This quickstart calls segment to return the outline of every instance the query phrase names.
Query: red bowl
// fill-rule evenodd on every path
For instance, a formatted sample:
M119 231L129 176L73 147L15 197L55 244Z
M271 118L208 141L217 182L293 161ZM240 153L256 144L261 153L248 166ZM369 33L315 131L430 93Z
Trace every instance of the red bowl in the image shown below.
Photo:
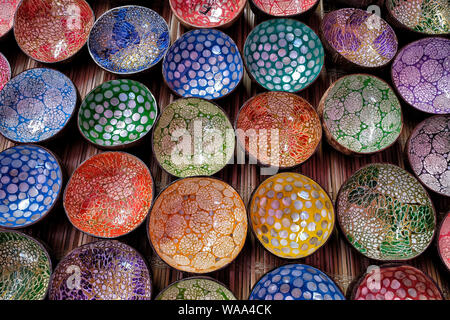
M5 56L1 53L0 54L0 90L2 90L2 89L6 83L10 80L11 76L11 68L9 63Z
M18 4L19 6L20 0L0 0L0 39L4 36L12 29L14 20L14 17Z
M441 258L447 269L450 271L450 210L445 216L443 220L439 229L438 236L438 251Z
M268 15L272 16L281 17L287 17L299 15L307 12L311 10L318 4L319 0L298 0L294 1L290 0L251 0L257 9Z

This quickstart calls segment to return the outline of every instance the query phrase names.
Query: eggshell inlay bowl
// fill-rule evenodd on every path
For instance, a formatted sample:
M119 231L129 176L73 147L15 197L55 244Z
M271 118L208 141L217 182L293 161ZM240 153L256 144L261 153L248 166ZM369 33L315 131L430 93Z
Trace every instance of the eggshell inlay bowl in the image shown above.
M445 215L445 216L441 224L438 235L438 248L439 254L444 264L449 271L450 271L450 212Z
M0 38L1 38L7 34L12 28L14 23L14 17L17 7L21 1L19 0L0 0Z
M5 56L1 53L0 54L0 91L1 91L5 84L10 80L11 76L11 70L10 65L8 61Z
M236 299L232 292L224 285L212 278L204 277L192 277L179 280L171 284L162 291L156 298L156 300L236 300Z
M312 9L316 4L319 0L251 0L256 7L263 12L269 15L273 16L284 17L298 15L306 12Z

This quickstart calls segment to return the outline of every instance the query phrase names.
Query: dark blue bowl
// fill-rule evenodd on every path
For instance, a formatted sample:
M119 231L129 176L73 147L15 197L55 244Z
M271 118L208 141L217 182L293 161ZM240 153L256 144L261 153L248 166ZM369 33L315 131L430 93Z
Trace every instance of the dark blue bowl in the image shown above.
M210 100L224 97L232 92L238 85L242 79L244 66L238 48L234 42L229 36L222 32L214 29L201 29L197 30L193 30L184 34L178 39L174 43L169 49L163 61L163 76L169 88L182 97L197 97Z

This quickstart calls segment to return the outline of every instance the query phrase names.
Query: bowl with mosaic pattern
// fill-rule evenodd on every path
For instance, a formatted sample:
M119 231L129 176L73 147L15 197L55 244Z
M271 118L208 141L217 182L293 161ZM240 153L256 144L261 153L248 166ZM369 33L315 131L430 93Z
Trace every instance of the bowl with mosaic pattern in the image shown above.
M449 272L450 270L450 211L444 215L439 228L437 239L437 246L439 255L443 263Z
M250 0L252 7L256 13L262 13L265 15L276 17L291 17L305 14L314 10L317 6L319 2L318 0L298 0L294 1L288 0Z
M18 0L0 0L0 39L1 39L7 36L12 29L13 28L14 20L15 13L19 4L22 1Z
M1 53L0 54L0 91L1 91L5 84L10 80L11 76L11 68L9 63L5 56Z

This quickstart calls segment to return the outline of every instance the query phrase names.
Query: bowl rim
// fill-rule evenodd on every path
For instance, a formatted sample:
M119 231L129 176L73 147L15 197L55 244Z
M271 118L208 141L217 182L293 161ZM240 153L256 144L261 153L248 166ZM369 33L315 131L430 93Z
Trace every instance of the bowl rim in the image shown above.
M89 91L86 95L82 100L79 108L77 114L77 127L80 134L87 142L96 147L101 149L110 150L120 150L131 147L136 144L140 142L149 135L148 134L153 130L152 129L155 124L159 114L159 107L157 102L153 94L147 86L140 82L132 79L114 79L103 82ZM129 81L134 82L138 84L144 88L141 88L152 96L155 107L155 117L150 129L144 134L135 140L111 146L101 145L91 140L85 136L81 127L80 120L80 115L83 109L84 110L83 106L88 96L94 93L94 91L102 87L106 83L110 83L114 81L118 81L120 82L125 81ZM95 122L98 123L98 121Z
M136 249L128 244L123 242L116 239L101 239L97 238L92 241L88 242L74 248L69 251L60 259L51 275L49 284L48 289L48 300L57 300L51 298L51 289L53 289L53 284L55 275L57 270L62 263L68 259L69 259L72 254L76 254L79 251L84 247L91 246L96 246L99 242L114 244L115 247L117 244L122 245L128 248L133 252L144 262L145 268L149 278L150 286L150 292L147 300L151 300L153 293L154 289L152 276L151 269L147 261L143 255ZM121 250L123 252L122 247Z
M150 232L150 220L153 209L156 202L161 195L171 186L178 183L182 180L189 179L209 179L217 181L230 187L239 197L243 205L244 212L248 210L247 209L244 201L239 193L233 186L222 179L216 177L206 176L190 176L192 177L179 178L169 183L161 189L158 195L153 202L152 207L147 217L145 226L146 228L147 239L154 254L158 258L169 267L181 272L189 274L198 275L204 275L209 274L213 272L219 271L224 269L233 263L239 256L242 252L245 246L248 236L248 229L249 229L247 216L247 212L245 212L245 218L246 222L245 224L246 228L245 237L243 238L242 245L239 251L233 259L227 263L220 267L213 270L206 271L200 272L196 272L183 270L173 266L167 262L160 256L155 247L151 239Z
M331 83L328 88L324 93L319 102L318 111L324 131L330 135L332 141L341 147L345 149L350 151L350 155L371 155L376 153L381 152L393 146L399 139L401 135L404 128L404 119L400 99L398 98L396 93L388 82L379 77L378 76L366 73L356 73L354 74L348 74L338 78L338 79ZM386 85L388 89L392 91L397 100L397 106L400 112L400 129L396 138L388 145L382 148L372 152L362 152L353 150L341 144L337 140L328 128L324 119L323 114L325 110L325 103L329 93L337 84L339 82L346 78L353 77L356 76L362 76L377 79ZM337 151L343 153L342 151L337 149L330 143L328 144ZM329 135L325 134L327 140Z
M448 265L445 261L443 255L442 257L441 247L439 239L440 238L442 229L444 225L445 221L449 220L450 223L450 209L444 216L440 223L438 228L437 229L437 238L436 236L437 248L438 254L444 266L447 270L449 274L450 272L450 265Z
M50 68L45 66L46 67L35 67L28 69L24 70L13 77L7 82L0 92L0 99L1 97L1 93L8 83L12 82L16 78L21 75L30 71L33 71L38 69L43 70L54 72L63 76L67 83L73 90L75 94L75 100L73 103L73 107L71 113L63 125L57 130L55 132L52 136L46 138L34 141L20 141L7 137L4 133L0 126L0 135L6 139L14 143L19 144L41 144L52 140L58 137L68 125L74 116L77 110L79 99L79 93L77 88L71 79L66 75L60 71L54 68ZM14 105L17 106L17 103Z
M249 0L257 9L258 10L264 14L270 16L270 17L287 18L292 18L306 14L313 11L316 8L320 1L318 0L314 0L314 4L310 7L304 11L292 14L286 15L275 15L270 13L266 11L256 4L255 0Z
M102 151L86 159L80 163L72 173L66 184L63 195L62 200L63 207L66 217L74 228L83 233L96 238L104 240L111 240L119 238L129 234L134 231L143 224L147 217L155 199L155 185L153 177L151 172L148 166L141 159L134 155L130 153L122 151ZM151 187L152 195L149 208L146 213L142 219L142 221L137 224L131 229L125 233L115 236L109 236L97 235L93 233L88 232L75 225L72 221L66 208L66 196L67 190L72 179L76 171L86 163L89 159L96 157L101 157L109 153L120 153L125 156L135 159L148 171L151 183Z
M369 163L360 167L360 168L356 170L344 181L340 187L336 197L335 206L337 225L340 230L342 235L345 240L350 246L353 249L359 254L367 258L377 262L384 263L403 263L409 261L418 257L426 251L430 247L434 240L436 233L437 220L436 209L431 199L429 194L425 188L411 173L397 165L391 163L385 162L375 162L373 163ZM399 259L383 259L371 257L357 249L350 241L347 237L347 233L345 232L341 222L339 210L339 201L343 187L356 173L371 166L378 166L376 165L389 166L399 168L408 175L418 182L427 197L430 202L433 214L434 219L434 223L433 232L431 237L428 243L421 252L413 256Z
M53 201L52 205L36 220L25 225L19 226L5 226L2 224L0 224L0 229L2 228L8 230L16 230L26 228L31 226L39 222L48 216L50 212L52 212L61 198L64 184L66 180L64 176L64 168L58 156L51 151L47 148L40 145L28 143L26 144L21 144L10 147L0 151L0 156L4 152L8 150L13 149L24 147L31 147L37 149L41 149L53 158L58 167L58 171L60 172L61 176L61 184L59 185L59 189L56 197Z
M161 69L163 80L166 85L174 95L180 98L198 98L210 101L212 101L224 98L232 94L239 86L243 80L245 71L244 73L245 65L244 60L237 45L234 41L229 35L222 31L214 28L198 28L186 32L176 39L169 47L164 56L162 60L162 65ZM239 57L242 70L239 80L233 88L227 93L218 97L214 98L207 99L203 96L187 96L179 94L175 89L170 86L168 81L166 77L166 68L164 67L170 50L175 47L175 45L186 38L188 34L196 32L211 32L212 30L222 34L223 38L227 38L233 48L233 45L236 49L236 53Z
M258 241L263 248L269 253L285 261L292 261L305 258L314 254L325 246L328 242L332 236L334 232L337 218L334 206L333 201L328 192L316 181L310 177L301 173L288 171L286 172L280 172L267 178L260 182L256 188L251 192L249 200L247 206L247 218L250 230L253 235ZM251 208L253 200L260 186L270 179L272 179L281 174L295 174L309 179L316 183L322 190L329 199L331 204L331 209L333 218L333 222L331 227L329 231L328 237L323 241L321 245L317 247L314 251L307 255L294 257L282 256L273 252L266 247L259 238L256 233L253 226L253 222L251 218Z
M2 60L6 62L7 70L7 80L3 85L3 87L11 80L12 74L11 66L8 60L5 55L1 52L0 53L0 60ZM1 88L0 86L0 91L2 90L2 86ZM0 85L1 86L1 82Z
M41 300L46 300L44 299L48 296L51 280L53 275L53 271L54 271L51 258L49 253L42 241L38 239L33 236L27 234L23 232L16 230L10 230L0 227L0 233L14 233L19 235L37 244L41 251L46 255L48 263L49 269L49 278L47 282L47 287L43 295L40 299Z
M109 9L100 15L95 21L88 36L86 43L87 48L90 56L97 66L106 71L113 74L124 76L137 74L148 70L154 67L165 57L170 46L170 31L167 22L160 14L153 10L148 7L133 4L123 5L125 6L114 7ZM156 14L164 24L165 28L167 29L168 37L168 45L163 51L159 60L155 61L150 65L140 70L123 72L113 71L101 65L93 55L91 48L90 43L92 32L96 26L105 15L109 15L113 12L123 8L141 9L148 12L152 12Z
M235 134L237 142L236 145L250 158L255 161L258 166L263 167L274 167L280 170L290 170L295 168L303 164L316 154L320 148L323 136L323 130L321 121L320 116L317 111L314 107L309 101L293 92L281 91L264 91L253 96L246 100L239 109L235 118L234 125ZM295 164L291 166L274 166L273 164L260 162L260 160L248 151L242 143L237 134L236 135L238 121L242 110L245 107L257 97L264 95L280 94L278 93L291 95L295 96L295 99L299 99L307 103L311 109L317 117L320 128L319 133L320 137L316 146L311 154L308 158L301 162Z
M316 39L321 45L323 54L321 58L321 65L320 69L314 79L307 84L307 85L300 89L295 91L283 91L282 89L281 92L286 92L295 94L307 89L314 83L316 82L324 69L325 65L325 47L322 41L317 33L313 29L303 22L296 19L291 18L287 18L277 17L279 18L274 18L263 21L257 25L250 31L245 40L243 46L242 53L243 51L242 58L243 62L248 75L250 79L254 81L258 86L265 90L272 91L276 92L281 90L274 90L269 89L261 84L256 79L247 63L247 59L245 54L245 50L247 46L247 42L251 35L257 31L259 27L263 24L268 23L274 20L279 20L284 23L288 20L292 21L296 24L301 24L305 26L310 29L312 34L316 35Z
M0 34L0 40L6 39L6 38L11 31L12 31L14 26L15 14L19 5L20 5L23 0L18 0L15 5L15 10L13 15L12 16L12 24L10 28L2 34Z
M194 97L182 97L174 100L165 106L162 110L158 115L152 128L151 139L151 145L152 153L159 167L165 172L171 176L178 178L184 178L200 176L205 177L210 177L224 169L229 163L233 159L235 151L236 145L236 134L231 121L228 115L223 108L213 101L202 98ZM173 104L177 104L181 100L186 100L189 99L198 99L212 104L220 110L223 114L226 120L229 122L230 126L234 133L233 139L234 143L232 150L231 156L227 161L220 169L214 172L209 175L204 174L200 175L186 176L178 176L173 173L169 171L161 164L154 147L155 143L155 139L154 137L155 131L161 117L164 113L165 109L169 106Z
M72 58L78 53L80 52L82 48L86 45L87 41L88 41L90 32L96 21L95 14L90 4L85 0L67 0L70 1L75 1L83 3L88 7L91 14L92 20L92 25L89 31L88 35L81 46L75 51L70 55L62 59L55 61L46 61L32 57L29 53L25 51L17 40L16 31L16 26L18 13L19 9L24 2L29 0L20 0L20 2L16 8L16 13L15 11L14 17L13 28L14 38L18 46L23 53L29 58L38 62L45 64L55 64L59 63L66 62ZM68 1L64 0L62 1Z

